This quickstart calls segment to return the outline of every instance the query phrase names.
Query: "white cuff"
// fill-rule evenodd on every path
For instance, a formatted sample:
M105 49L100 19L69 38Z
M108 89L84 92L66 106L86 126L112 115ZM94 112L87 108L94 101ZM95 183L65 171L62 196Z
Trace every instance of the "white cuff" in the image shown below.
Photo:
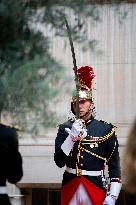
M110 195L112 195L116 197L116 200L118 198L122 185L121 183L117 182L111 182L110 189Z
M71 136L70 135L70 133L64 142L61 146L61 148L66 155L68 156L72 148L73 148L74 142L73 143Z
M106 197L103 203L103 205L115 205L116 199L112 198L112 196L110 195Z

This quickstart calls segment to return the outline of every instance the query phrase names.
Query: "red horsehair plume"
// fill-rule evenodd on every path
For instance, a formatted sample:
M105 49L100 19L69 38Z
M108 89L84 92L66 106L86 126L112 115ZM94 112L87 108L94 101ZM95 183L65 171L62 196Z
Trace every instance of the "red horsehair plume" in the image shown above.
M95 76L94 72L92 67L88 66L83 66L77 69L77 71L78 78L80 85L81 89L85 89L89 90L87 89L92 89L92 81Z

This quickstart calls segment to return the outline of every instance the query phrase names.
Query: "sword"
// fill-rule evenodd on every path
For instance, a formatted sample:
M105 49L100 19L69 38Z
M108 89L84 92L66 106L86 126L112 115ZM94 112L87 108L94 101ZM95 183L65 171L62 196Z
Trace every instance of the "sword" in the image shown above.
M76 103L76 118L78 119L80 118L79 113L79 82L77 72L77 68L75 54L74 47L72 39L71 32L69 27L68 22L65 16L64 17L64 18L67 30L69 41L71 49L71 50L73 61L74 68L73 68L75 76L76 91L76 100L77 98Z

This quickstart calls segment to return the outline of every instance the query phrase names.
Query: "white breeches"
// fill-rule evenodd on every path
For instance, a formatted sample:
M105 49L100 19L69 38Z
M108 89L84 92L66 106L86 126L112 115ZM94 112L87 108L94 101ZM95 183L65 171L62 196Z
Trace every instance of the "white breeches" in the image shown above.
M69 203L69 205L93 205L84 186L82 183L78 186L78 187L76 191L71 199Z

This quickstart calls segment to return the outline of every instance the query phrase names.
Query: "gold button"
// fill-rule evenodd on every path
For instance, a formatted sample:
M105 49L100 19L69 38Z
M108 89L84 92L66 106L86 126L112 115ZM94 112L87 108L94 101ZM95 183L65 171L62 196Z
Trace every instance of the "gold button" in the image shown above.
M90 144L90 147L93 148L94 148L94 144Z
M82 166L83 166L83 164L79 164Z
M79 156L81 157L82 160L83 158L83 156Z

